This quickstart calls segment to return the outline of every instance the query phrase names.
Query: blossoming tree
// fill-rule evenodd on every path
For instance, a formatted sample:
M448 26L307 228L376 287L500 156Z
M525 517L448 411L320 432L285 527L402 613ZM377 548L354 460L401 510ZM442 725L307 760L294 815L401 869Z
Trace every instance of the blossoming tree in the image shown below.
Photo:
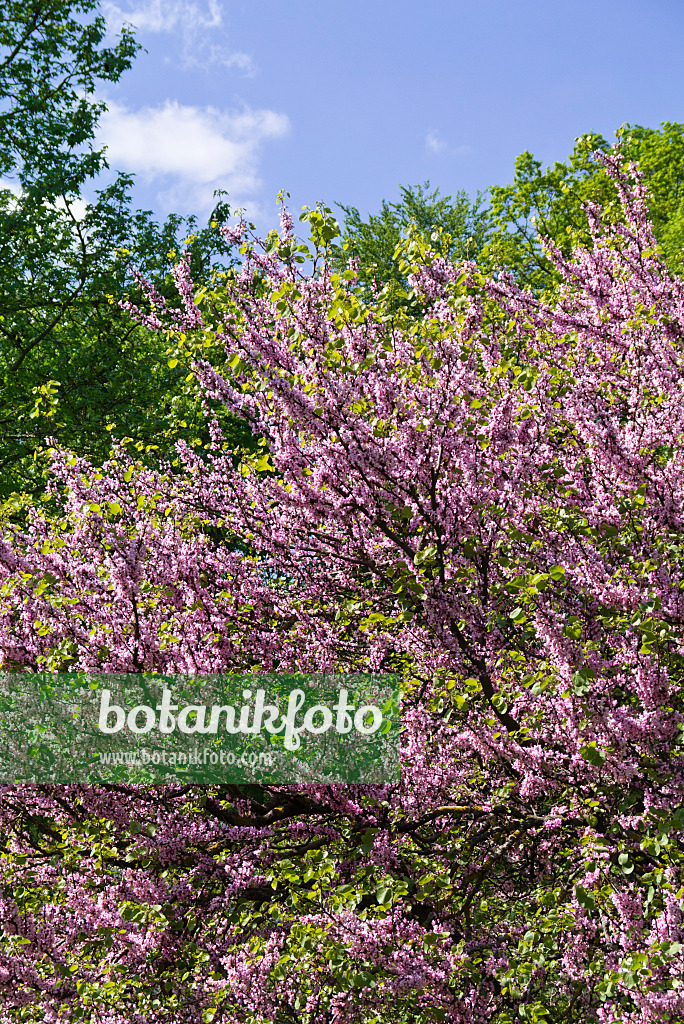
M196 358L201 386L249 421L264 445L260 457L228 452L217 429L210 448L179 447L177 464L154 475L118 452L100 469L56 451L52 486L56 515L36 508L23 530L6 529L0 552L0 648L6 669L179 672L265 669L398 671L405 680L402 783L383 787L2 787L1 1021L185 1022L484 1022L683 1021L684 765L682 761L684 640L684 284L668 273L656 254L641 187L607 156L621 191L625 222L604 231L594 216L592 248L556 261L566 283L555 306L543 306L508 279L484 280L473 266L452 266L414 240L402 249L412 291L401 304L359 299L352 270L335 275L327 258L335 227L324 210L307 212L313 246L304 251L285 213L282 232L260 247L235 230L246 256L241 270L197 306L183 265L177 272L186 312L176 316L153 294L149 328L175 330L181 346L226 346L225 374Z

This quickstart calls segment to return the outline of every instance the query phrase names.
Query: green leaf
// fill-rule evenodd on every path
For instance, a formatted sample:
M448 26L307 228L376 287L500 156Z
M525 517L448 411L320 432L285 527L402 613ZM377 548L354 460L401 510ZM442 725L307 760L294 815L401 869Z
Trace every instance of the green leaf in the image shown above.
M580 749L580 756L593 765L599 767L603 766L607 757L606 753L596 748L595 741Z
M589 669L585 667L577 670L572 676L572 688L574 693L579 696L583 696L591 691L591 685L595 677L593 672Z
M376 901L382 906L386 906L390 904L392 900L392 888L384 886L386 887L380 887L376 892Z
M574 888L575 896L580 906L588 910L595 910L595 900L594 896L586 891L580 884L576 884Z

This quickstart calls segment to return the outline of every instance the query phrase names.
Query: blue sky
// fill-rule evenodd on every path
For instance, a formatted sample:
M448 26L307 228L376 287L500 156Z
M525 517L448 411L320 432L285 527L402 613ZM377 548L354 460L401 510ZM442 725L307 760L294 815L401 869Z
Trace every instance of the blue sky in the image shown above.
M663 121L684 121L684 4L675 0L575 0L566 3L537 0L423 0L419 3L402 0L121 0L102 4L111 30L128 20L145 49L130 72L104 95L110 108L101 126L112 166L136 174L135 203L163 215L172 211L204 217L211 209L213 188L227 188L233 205L245 206L262 230L275 222L275 198L279 189L290 191L294 211L319 201L357 205L363 213L376 210L384 198L396 198L399 184L415 184L427 179L447 193L462 189L470 193L512 180L515 156L526 148L546 163L568 156L576 136L593 129L609 137L624 122L656 126Z

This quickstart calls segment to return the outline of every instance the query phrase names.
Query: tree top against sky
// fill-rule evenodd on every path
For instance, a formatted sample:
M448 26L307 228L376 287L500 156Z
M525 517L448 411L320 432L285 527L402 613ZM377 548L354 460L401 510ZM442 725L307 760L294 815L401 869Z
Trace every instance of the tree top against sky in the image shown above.
M93 143L98 117L104 108L95 95L104 82L115 83L130 66L138 48L129 30L123 28L119 41L112 46L105 45L106 25L96 0L9 0L4 4L0 33L0 173L17 176L22 186L39 197L78 193L85 181L94 177L103 166L103 153Z

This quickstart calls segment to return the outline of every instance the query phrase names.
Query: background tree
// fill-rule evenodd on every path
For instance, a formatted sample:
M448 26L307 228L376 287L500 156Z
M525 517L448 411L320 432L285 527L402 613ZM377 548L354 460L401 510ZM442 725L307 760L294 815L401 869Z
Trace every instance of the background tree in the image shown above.
M26 490L36 493L43 488L42 457L48 435L97 461L107 457L113 436L128 437L152 459L179 435L192 439L202 433L204 418L187 379L189 367L168 350L167 338L139 329L117 305L125 294L141 294L131 264L169 296L175 294L170 270L186 246L195 280L201 283L234 263L220 228L230 210L220 200L207 227L199 229L195 218L171 217L160 227L148 212L133 209L130 197L131 177L120 175L85 205L81 191L107 166L104 151L94 147L94 133L103 105L92 98L99 82L117 80L130 65L138 47L126 29L114 47L104 47L105 25L94 0L6 4L0 29L0 173L15 177L16 189L0 189L0 498Z
M426 182L420 186L400 186L400 198L398 202L383 201L378 214L371 214L364 221L357 208L338 204L344 215L344 229L341 249L335 263L339 268L352 259L358 268L359 279L365 288L386 285L394 286L397 297L406 289L406 280L401 274L395 252L410 227L415 229L420 236L431 241L435 251L455 262L476 258L488 236L488 217L482 206L481 195L472 203L465 192L461 191L454 196L441 194L438 188L430 191L430 183Z
M82 185L106 166L103 151L93 149L93 141L98 117L105 106L92 98L100 82L116 82L131 63L138 47L128 29L124 27L116 46L103 47L106 29L104 18L98 14L98 0L6 0L0 31L0 173L17 175L24 191L39 200L78 194Z
M598 204L605 220L620 220L622 211L616 184L594 154L608 152L611 144L598 133L589 133L578 138L569 159L546 168L527 151L517 158L513 184L489 188L493 234L483 254L484 265L491 269L496 266L513 272L518 282L537 291L557 287L559 280L543 250L542 239L549 238L567 256L575 245L587 245L591 236L586 204ZM684 199L684 124L666 122L656 129L627 124L616 132L624 162L637 164L647 186L649 211L660 250L669 266L678 273L682 271L684 255L684 225L682 207Z
M0 404L0 494L43 490L44 454L50 437L97 462L107 458L113 439L128 437L152 462L171 450L177 437L208 440L200 397L189 379L189 363L162 331L156 335L140 328L120 306L122 298L142 295L133 267L165 295L175 295L171 266L185 252L198 282L207 281L234 262L219 223L228 215L225 203L217 206L212 225L198 230L195 220L172 216L160 227L146 211L134 211L129 196L130 180L120 175L115 184L104 190L77 216L78 206L71 198L58 206L4 193L3 235L0 239L0 305L4 311L0 332L0 367L3 375ZM243 429L234 438L249 443Z

